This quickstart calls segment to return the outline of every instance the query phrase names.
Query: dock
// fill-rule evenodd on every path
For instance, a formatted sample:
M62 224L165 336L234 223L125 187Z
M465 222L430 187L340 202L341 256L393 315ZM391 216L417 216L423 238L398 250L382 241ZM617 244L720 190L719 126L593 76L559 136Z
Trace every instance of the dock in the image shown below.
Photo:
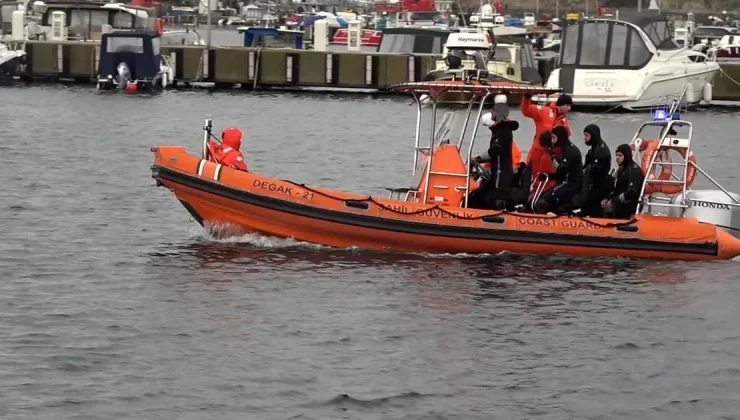
M435 62L440 57L433 55L409 55L356 52L324 52L307 50L269 49L238 47L213 47L209 49L202 46L161 46L161 54L169 59L174 72L176 86L197 83L213 83L216 88L223 89L239 88L250 89L271 87L373 89L382 89L394 84L410 81L419 81L435 67ZM66 41L57 42L39 41L25 41L27 57L25 76L35 80L93 83L97 78L97 69L100 53L99 43Z
M236 47L170 46L161 46L161 54L169 59L174 71L174 86L185 86L201 83L211 83L216 89L308 88L382 90L396 83L419 81L434 68L439 56L428 54L390 54L370 52L344 52ZM24 41L27 58L24 77L29 80L55 82L95 83L97 77L97 67L100 54L100 44L93 42L59 41ZM713 100L740 101L740 63L720 63L722 69L714 79Z

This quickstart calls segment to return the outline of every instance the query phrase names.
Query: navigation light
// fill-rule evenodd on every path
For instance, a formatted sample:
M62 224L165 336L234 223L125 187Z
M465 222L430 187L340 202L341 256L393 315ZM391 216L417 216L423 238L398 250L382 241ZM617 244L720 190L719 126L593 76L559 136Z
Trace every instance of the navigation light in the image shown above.
M657 109L654 115L654 120L659 121L665 121L667 118L666 111L661 109Z

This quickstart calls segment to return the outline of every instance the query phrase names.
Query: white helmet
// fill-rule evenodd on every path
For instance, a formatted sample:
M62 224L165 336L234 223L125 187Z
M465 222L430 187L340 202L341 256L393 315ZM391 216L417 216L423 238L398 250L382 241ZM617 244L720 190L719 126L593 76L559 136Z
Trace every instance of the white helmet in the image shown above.
M490 112L483 114L481 118L481 124L484 126L490 126L493 124L492 113Z

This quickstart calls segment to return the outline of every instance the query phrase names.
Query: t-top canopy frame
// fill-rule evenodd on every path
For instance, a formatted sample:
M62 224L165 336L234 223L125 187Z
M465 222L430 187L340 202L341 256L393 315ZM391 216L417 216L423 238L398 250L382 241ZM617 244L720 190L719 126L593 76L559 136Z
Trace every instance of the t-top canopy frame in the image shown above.
M412 170L412 176L416 175L416 170L420 155L429 155L424 175L426 180L425 185L429 184L431 163L434 158L436 123L437 99L445 93L457 92L470 94L467 112L457 145L458 151L462 151L462 145L470 120L475 103L480 101L477 114L474 120L474 124L467 153L463 157L467 165L470 161L484 107L489 97L496 94L516 94L549 95L562 92L562 89L548 88L521 83L501 81L493 82L474 80L453 81L437 81L409 82L393 85L387 89L392 92L411 93L417 105L417 117L415 133L414 160ZM429 145L425 147L420 146L422 109L423 105L427 101L431 102L431 133ZM468 170L464 190L469 184L470 174ZM428 192L426 188L422 200L426 203ZM468 200L468 195L466 194L463 206L467 208Z

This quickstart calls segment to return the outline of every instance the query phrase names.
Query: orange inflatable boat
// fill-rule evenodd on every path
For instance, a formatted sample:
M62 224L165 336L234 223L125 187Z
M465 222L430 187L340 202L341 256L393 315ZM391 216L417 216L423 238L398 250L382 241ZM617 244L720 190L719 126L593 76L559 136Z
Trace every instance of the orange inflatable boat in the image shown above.
M358 247L409 252L445 253L496 253L504 251L519 253L549 254L560 253L581 256L614 256L693 260L723 260L740 255L740 240L716 225L685 214L686 210L703 207L684 203L688 201L707 202L683 189L678 198L664 197L665 204L651 196L643 197L641 209L631 220L592 219L576 215L553 216L513 212L471 209L467 207L467 193L477 188L466 163L470 158L484 106L490 95L504 93L525 94L554 94L554 90L514 83L490 85L470 80L460 81L407 83L392 87L398 91L408 91L415 97L421 117L421 94L437 97L449 91L463 91L473 94L459 140L454 142L432 135L429 146L421 147L418 127L415 142L416 155L413 171L418 180L413 188L390 189L389 197L379 198L360 194L335 191L239 170L213 162L205 145L200 155L191 154L183 146L159 146L152 148L154 155L152 174L158 184L171 190L196 221L206 227L219 224L228 224L247 231L336 247ZM462 147L475 102L480 102L468 147ZM681 211L679 216L648 214L649 208L667 206ZM678 149L685 145L664 136L656 140ZM736 203L721 199L715 201L732 213ZM666 162L655 161L658 155L652 147L649 169ZM211 119L207 117L203 144L211 137ZM436 128L436 106L432 105L432 126ZM662 123L668 125L690 123L671 120ZM645 182L668 182L659 177ZM727 192L727 197L737 201L737 195Z

